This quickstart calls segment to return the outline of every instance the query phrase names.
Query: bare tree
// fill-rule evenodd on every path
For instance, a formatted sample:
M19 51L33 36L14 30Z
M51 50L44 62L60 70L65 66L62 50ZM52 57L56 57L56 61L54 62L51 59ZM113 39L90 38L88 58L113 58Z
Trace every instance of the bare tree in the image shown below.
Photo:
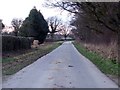
M22 19L14 18L11 22L12 26L14 27L14 31L13 31L16 37L17 36L18 36L19 29L21 26L23 22L23 20Z
M79 4L81 3L77 2L70 2L69 0L67 1L68 0L63 1L59 1L55 0L54 1L50 0L46 0L45 4L44 5L45 7L56 8L56 7L62 10L65 10L71 13L78 13L79 11L78 10L80 6Z
M5 25L3 24L1 18L0 20L0 34L2 31L3 28L4 30Z
M62 23L61 19L59 19L55 16L51 17L50 16L47 20L49 26L51 30L49 31L51 35L52 40L54 37L54 35L55 33L60 31L59 27Z
M65 25L62 25L60 28L61 32L60 30L60 35L61 33L64 37L65 39L65 41L68 36L70 32L69 27Z
M90 21L99 24L100 27L102 25L111 31L116 32L114 33L118 33L119 27L120 29L119 20L119 12L120 14L119 9L120 3L118 2L108 2L110 3L106 2L76 2L62 1L50 2L50 0L46 0L49 1L45 4L49 7L51 6L52 7L59 7L59 8L75 14L76 15L80 15L84 16L85 15L90 18ZM95 30L97 30L96 28L89 26L88 27L90 30L91 28ZM112 9L109 9L110 8Z

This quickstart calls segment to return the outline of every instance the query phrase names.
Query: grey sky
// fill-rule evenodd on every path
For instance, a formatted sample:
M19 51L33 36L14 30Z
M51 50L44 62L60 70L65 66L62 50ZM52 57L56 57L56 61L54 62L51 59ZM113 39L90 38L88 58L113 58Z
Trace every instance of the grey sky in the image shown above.
M43 7L42 5L44 2L44 0L0 0L0 14L1 12L0 16L0 19L2 19L4 24L9 25L10 25L13 18L20 18L25 19L28 15L31 9L32 9L35 5L37 9L41 11L41 12L45 18L45 19L51 16L58 16L63 19L64 22L66 22L71 18L68 18L68 13L69 12L65 11L61 14L60 15L60 10L56 9L52 9Z

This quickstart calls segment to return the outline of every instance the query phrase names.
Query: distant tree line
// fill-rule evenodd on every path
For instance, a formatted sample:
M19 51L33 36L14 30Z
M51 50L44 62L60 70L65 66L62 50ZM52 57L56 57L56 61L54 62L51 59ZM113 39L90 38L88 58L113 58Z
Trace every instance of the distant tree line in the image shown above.
M118 60L118 48L120 45L120 25L120 2L79 2L61 1L51 2L50 0L46 0L46 6L50 7L54 7L59 8L59 9L68 11L70 14L74 15L74 16L71 21L71 25L76 27L72 29L73 34L74 34L76 39L88 49L91 51L93 51L99 53L104 56L110 58L115 59L113 60Z
M72 30L75 36L79 37L80 40L84 41L88 41L92 40L94 41L101 40L105 41L105 40L109 42L111 38L113 39L114 37L117 38L118 34L120 31L120 2L72 2L62 1L53 3L48 0L47 0L46 5L52 7L57 7L63 10L65 10L69 12L74 14L74 18L71 21L71 25L75 26L77 28ZM98 40L95 40L96 39Z
M13 34L16 36L30 37L34 37L35 40L39 40L40 45L42 43L43 43L46 37L48 32L49 32L48 24L46 20L44 18L40 11L39 11L34 7L30 12L27 18L23 21L22 19L14 18L11 23L14 28Z

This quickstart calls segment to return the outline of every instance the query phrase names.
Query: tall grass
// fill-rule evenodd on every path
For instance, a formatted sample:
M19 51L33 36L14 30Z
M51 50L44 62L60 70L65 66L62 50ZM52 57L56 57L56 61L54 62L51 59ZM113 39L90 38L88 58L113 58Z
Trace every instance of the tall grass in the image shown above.
M99 54L94 52L92 52L88 50L84 47L78 43L74 43L75 46L81 54L82 54L87 58L93 62L103 73L112 75L116 75L116 76L120 75L120 73L118 71L120 70L119 65L120 67L120 64L116 63L113 63L111 59L108 59L103 57Z
M98 53L102 56L106 58L111 59L115 61L118 61L118 48L117 43L115 40L113 43L113 41L109 43L105 43L97 44L91 43L83 44L85 47L86 48L90 51Z

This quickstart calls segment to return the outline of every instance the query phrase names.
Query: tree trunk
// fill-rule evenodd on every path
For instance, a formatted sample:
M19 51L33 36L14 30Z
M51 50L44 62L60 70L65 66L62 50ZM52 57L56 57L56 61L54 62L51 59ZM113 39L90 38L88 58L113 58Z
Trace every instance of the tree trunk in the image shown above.
M54 40L54 33L51 33L51 39Z

